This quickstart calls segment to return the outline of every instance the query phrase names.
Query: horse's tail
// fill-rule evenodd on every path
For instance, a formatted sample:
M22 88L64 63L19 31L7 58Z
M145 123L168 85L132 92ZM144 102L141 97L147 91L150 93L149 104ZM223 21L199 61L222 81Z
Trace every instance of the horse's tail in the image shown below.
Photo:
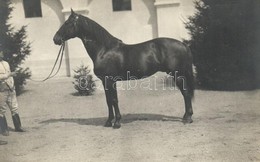
M194 96L195 83L194 79L193 70L192 61L193 63L192 59L192 55L191 51L189 47L187 47L188 51L188 54L191 59L191 60L187 65L185 72L185 76L187 81L187 85L189 90L189 92L191 96L192 99Z

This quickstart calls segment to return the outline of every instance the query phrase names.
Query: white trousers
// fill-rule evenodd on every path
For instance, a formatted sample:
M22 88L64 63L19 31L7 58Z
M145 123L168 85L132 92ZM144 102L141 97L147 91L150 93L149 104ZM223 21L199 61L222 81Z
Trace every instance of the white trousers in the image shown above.
M8 107L9 107L9 108L11 112L12 116L16 114L18 114L18 104L16 96L16 94L15 90L11 91L10 90L6 90L1 92L0 93L0 116L4 116Z

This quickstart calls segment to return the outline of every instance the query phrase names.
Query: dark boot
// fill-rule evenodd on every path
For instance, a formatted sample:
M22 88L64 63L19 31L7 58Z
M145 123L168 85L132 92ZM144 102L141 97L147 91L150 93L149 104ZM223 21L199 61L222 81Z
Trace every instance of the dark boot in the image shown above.
M0 140L0 145L6 145L7 143L7 141L4 141Z
M0 128L1 134L5 136L9 136L9 132L7 122L5 116L1 117L0 115Z
M16 133L17 132L25 132L25 130L21 127L21 123L20 118L18 114L16 114L12 116L13 121Z

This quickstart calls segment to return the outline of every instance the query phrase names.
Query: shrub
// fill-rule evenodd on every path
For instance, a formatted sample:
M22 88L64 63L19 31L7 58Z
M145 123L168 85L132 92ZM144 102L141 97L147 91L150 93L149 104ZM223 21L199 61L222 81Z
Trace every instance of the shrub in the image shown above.
M95 90L96 86L94 79L93 81L93 77L90 73L90 69L89 71L88 66L84 66L82 63L82 65L75 70L74 69L75 74L74 77L75 81L73 82L74 86L74 87L78 92L79 95L85 96L92 95Z
M30 70L28 69L30 68L24 68L26 69L20 68L19 68L15 71L17 71L17 75L14 77L14 81L16 92L18 95L21 94L22 90L24 89L24 85L26 85L26 79L30 78L31 74Z

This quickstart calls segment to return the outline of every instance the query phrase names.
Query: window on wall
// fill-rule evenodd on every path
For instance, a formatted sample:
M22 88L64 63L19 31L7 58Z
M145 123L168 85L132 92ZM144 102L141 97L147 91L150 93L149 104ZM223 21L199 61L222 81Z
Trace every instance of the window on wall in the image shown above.
M25 15L26 18L38 17L42 17L41 2L41 0L23 0L23 3Z
M114 11L125 11L130 10L132 9L131 4L131 0L112 0L113 10Z

